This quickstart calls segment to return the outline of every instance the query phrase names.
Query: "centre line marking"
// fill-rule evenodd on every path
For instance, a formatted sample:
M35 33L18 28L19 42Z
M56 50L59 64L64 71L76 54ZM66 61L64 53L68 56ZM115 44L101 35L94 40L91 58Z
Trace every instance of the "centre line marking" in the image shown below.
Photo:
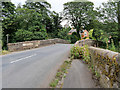
M35 56L37 54L33 54L33 55L23 58L13 61L9 62L11 63L14 63L25 59Z

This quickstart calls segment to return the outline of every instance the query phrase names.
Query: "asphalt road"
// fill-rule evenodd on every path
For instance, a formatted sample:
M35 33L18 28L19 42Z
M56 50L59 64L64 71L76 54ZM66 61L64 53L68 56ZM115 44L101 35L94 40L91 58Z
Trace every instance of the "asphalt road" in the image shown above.
M63 88L99 88L95 85L97 84L93 81L91 72L90 71L88 68L89 67L82 62L83 61L77 60L73 60L71 67L68 71L68 73L64 81Z
M34 49L23 51L13 53L3 56L2 57L2 87L5 88L43 88L48 87L51 80L53 79L56 72L59 67L66 58L67 60L69 50L70 50L71 45L69 44L54 44L56 45L52 45L44 47Z

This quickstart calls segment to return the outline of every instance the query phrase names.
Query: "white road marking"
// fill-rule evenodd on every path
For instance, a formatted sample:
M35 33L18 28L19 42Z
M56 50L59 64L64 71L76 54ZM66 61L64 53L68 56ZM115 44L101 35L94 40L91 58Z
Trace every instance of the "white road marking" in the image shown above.
M14 63L25 59L35 56L37 54L33 54L33 55L23 58L13 61L9 62L11 63Z

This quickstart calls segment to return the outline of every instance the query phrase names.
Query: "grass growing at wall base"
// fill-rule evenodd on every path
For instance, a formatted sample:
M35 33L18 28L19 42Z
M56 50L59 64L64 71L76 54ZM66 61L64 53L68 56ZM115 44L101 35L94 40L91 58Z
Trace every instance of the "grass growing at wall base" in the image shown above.
M73 59L81 59L85 62L89 64L90 63L90 59L89 52L88 45L85 45L80 47L78 46L74 46L72 47L70 52L72 60Z
M98 83L96 85L101 87L98 81L99 81L100 77L100 74L95 70L93 65L92 64L90 58L91 60L89 51L88 46L89 45L84 45L84 46L79 47L81 46L73 46L71 49L71 59L79 59L83 61L83 63L87 64L89 69L91 70L93 77L93 79L97 81L96 83Z
M71 60L68 60L64 61L65 62L61 65L60 70L59 68L56 74L55 78L50 84L51 89L52 88L56 88L61 80L63 80L61 79L66 77L65 73L66 75L68 73L67 70L70 66L72 61ZM62 84L60 86L62 89Z
M83 47L75 46L73 46L70 51L71 57L71 59L79 59L83 57Z
M56 79L54 80L50 83L51 88L52 87L56 87L59 81L60 80Z

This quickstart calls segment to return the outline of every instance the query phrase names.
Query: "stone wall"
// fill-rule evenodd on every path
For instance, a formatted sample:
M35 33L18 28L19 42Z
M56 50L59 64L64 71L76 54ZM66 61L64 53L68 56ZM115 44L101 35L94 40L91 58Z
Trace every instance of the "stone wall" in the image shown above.
M115 52L105 49L97 48L92 46L96 46L96 44L100 44L92 40L80 40L82 41L78 41L74 44L77 45L81 46L80 47L86 44L90 45L89 46L90 60L90 67L91 65L93 69L98 75L99 73L99 83L100 83L102 87L107 88L120 88L120 53Z
M97 48L90 46L89 49L91 60L91 66L92 64L95 71L96 72L100 75L100 77L99 81L102 86L106 88L117 88L119 87L120 89L120 53L114 52L112 51L99 48Z
M84 39L86 40L80 40L75 43L75 45L77 45L82 46L88 44L86 45L90 46L98 47L103 44L102 42L89 39Z
M37 48L43 46L49 45L57 43L69 44L69 42L65 40L56 38L55 39L41 40L29 41L14 43L8 43L7 47L8 45L8 50L12 52L15 51L19 51L33 48Z

